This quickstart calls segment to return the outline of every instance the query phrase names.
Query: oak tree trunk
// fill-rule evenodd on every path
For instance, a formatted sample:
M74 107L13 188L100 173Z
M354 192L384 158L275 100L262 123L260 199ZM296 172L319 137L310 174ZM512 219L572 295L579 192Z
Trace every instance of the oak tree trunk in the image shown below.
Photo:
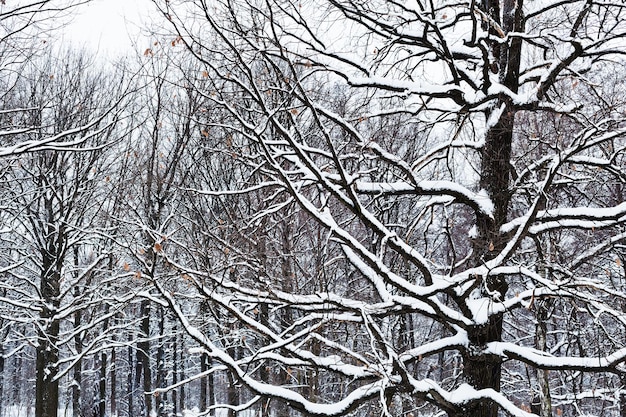
M487 129L481 156L480 179L479 185L491 198L494 209L493 216L477 215L477 237L473 243L473 265L478 266L496 257L507 244L506 236L500 233L500 227L507 221L510 201L511 157L516 109L511 100L502 95L485 114L487 120L501 112L495 123ZM502 359L498 356L484 353L484 348L487 343L502 340L503 314L491 315L487 323L474 326L468 330L469 345L463 354L464 375L467 382L477 389L492 389L500 392ZM491 72L499 74L499 82L514 92L518 92L521 49L521 41L515 38L507 43L495 41L490 45L490 57L494 60L487 65ZM483 0L482 5L483 11L506 32L523 32L524 20L522 12L523 0ZM481 296L490 297L495 303L504 298L509 286L504 276L490 275L480 285ZM498 405L486 400L470 404L462 415L474 417L498 417ZM500 36L492 25L486 25L485 29L489 30L496 38Z
M49 247L43 250L43 269L41 278L40 289L43 302L40 317L42 323L38 331L38 341L36 349L36 356L35 413L36 417L57 417L57 411L59 403L58 389L59 385L57 378L59 353L57 345L60 327L59 321L56 314L60 304L60 263L56 255L59 242L49 242Z

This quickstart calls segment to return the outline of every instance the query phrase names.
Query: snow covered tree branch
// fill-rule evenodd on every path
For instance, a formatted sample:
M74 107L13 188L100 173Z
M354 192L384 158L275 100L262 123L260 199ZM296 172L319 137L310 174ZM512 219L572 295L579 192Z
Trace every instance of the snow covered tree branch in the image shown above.
M181 236L167 261L185 277L186 288L175 287L175 277L153 282L214 370L245 389L206 406L248 404L266 411L275 399L309 415L339 415L373 410L394 416L420 409L457 416L552 414L555 407L574 410L570 401L556 402L567 391L586 392L574 407L592 410L588 387L612 387L618 399L624 356L622 308L611 305L623 295L625 140L623 82L613 74L623 73L623 7L618 3L589 1L373 2L329 1L307 2L241 0L229 2L155 2L174 28L172 47L181 44L200 67L187 82L213 112L198 112L198 141L209 176L186 189L194 206L187 218L194 222L195 246ZM196 315L213 317L200 326L191 322ZM597 401L606 401L606 391L598 390ZM626 408L619 400L606 407Z

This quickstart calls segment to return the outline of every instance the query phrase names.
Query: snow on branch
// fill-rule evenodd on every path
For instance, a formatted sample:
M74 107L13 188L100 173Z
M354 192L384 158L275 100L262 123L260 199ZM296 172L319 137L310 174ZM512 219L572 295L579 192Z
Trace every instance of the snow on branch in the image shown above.
M589 357L557 357L543 351L507 342L490 342L486 348L486 352L508 358L515 359L540 369L555 370L575 370L587 372L624 372L617 367L626 361L626 348L619 349L607 356Z

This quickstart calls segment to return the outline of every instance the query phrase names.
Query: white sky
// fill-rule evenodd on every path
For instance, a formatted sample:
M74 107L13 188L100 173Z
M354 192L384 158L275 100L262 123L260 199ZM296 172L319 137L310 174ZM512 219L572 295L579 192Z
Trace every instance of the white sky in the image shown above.
M69 41L77 47L84 47L89 50L97 51L98 55L107 55L112 57L130 52L134 49L141 51L150 41L141 35L141 29L142 23L148 22L156 13L150 0L93 0L93 1L74 10L72 22L63 29L63 41Z

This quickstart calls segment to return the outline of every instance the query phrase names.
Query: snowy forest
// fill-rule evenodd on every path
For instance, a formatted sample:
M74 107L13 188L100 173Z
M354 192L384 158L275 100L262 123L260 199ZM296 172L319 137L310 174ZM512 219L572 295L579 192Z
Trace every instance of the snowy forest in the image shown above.
M460 417L537 416L626 417L626 2L611 0L152 0L151 23L142 28L149 43L115 60L53 41L56 33L90 0L1 0L0 17L0 417Z

